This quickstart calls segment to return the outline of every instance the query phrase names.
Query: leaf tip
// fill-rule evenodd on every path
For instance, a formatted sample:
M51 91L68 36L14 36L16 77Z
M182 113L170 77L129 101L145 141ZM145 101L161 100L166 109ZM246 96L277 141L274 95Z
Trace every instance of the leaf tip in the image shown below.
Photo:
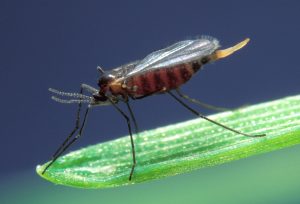
M45 169L45 164L40 165L40 164L36 166L36 173L43 178L46 179L46 175L45 177L46 173L43 173L44 167Z
M41 176L42 176L42 165L37 165L36 168L36 173Z

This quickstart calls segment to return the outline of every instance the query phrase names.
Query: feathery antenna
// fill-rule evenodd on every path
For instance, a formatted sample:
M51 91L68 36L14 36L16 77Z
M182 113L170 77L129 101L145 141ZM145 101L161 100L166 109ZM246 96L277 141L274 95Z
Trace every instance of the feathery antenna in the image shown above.
M89 96L84 95L80 93L76 93L64 92L51 88L48 89L48 90L53 93L61 96L70 97L74 97L70 99L64 99L54 96L50 97L55 101L61 103L69 104L74 103L88 103L90 104L93 98Z

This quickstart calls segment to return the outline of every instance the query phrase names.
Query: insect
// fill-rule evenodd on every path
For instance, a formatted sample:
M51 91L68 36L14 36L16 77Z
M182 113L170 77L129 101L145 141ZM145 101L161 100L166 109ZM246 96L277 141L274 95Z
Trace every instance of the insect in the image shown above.
M66 149L76 141L82 134L90 108L97 106L111 105L118 111L127 122L132 151L132 163L131 170L129 174L129 180L132 179L134 171L136 165L135 148L131 123L133 122L135 133L139 132L137 123L131 107L129 103L130 99L137 100L151 95L167 93L184 107L197 116L202 118L229 131L249 137L262 137L266 134L250 135L231 128L207 117L189 106L184 100L191 102L204 107L214 109L219 109L192 98L180 92L179 87L188 81L198 71L202 68L204 64L226 57L245 46L249 42L248 38L232 47L222 50L219 49L220 45L217 39L205 36L194 40L187 40L178 42L166 48L154 52L145 57L144 59L135 61L121 66L106 72L99 65L97 68L101 74L98 83L99 88L97 89L85 84L81 84L80 93L74 93L64 92L49 88L49 91L62 97L71 97L71 99L62 99L52 95L52 99L61 103L79 103L78 107L75 127L52 156L52 160L48 164L43 171L43 173L64 153ZM80 125L80 114L83 102L88 104L84 115L83 121ZM128 110L129 116L118 106L118 102L124 102ZM91 96L84 95L82 91L90 92ZM176 94L172 92L176 90Z

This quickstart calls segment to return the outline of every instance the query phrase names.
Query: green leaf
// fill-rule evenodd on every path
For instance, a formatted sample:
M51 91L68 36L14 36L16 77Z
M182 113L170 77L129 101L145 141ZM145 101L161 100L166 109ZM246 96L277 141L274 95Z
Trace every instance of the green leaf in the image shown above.
M142 132L138 136L134 136L136 147L136 152L137 164L132 181L128 180L129 175L132 163L130 141L128 136L115 140L87 147L70 153L61 157L43 174L41 174L47 163L41 166L37 166L37 173L42 177L54 183L76 187L89 188L103 188L119 186L143 182L183 173L202 168L216 165L262 153L267 152L298 144L300 143L300 95L298 95L256 105L249 106L238 110L225 112L209 116L210 118L246 133L251 134L260 134L264 133L268 136L259 138L251 138L236 134L222 128L202 119L196 119L151 130Z

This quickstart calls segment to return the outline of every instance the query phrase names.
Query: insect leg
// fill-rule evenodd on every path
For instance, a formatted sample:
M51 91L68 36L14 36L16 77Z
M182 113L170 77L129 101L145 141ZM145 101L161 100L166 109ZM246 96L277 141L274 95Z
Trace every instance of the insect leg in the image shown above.
M200 117L210 122L226 129L235 133L243 135L249 137L262 137L266 135L264 134L254 135L250 135L231 128L218 122L211 119L207 117L190 107L179 98L171 92L169 91L167 92L178 102L191 112L199 117Z
M59 155L63 154L61 153L64 148L68 142L72 137L77 130L79 129L80 125L80 115L82 104L83 103L79 103L76 115L75 127L74 128L68 136L59 147L52 156L51 162L49 163L43 171L42 174L44 174L47 169L51 166L58 157L58 155ZM83 92L84 87L81 84L80 93L81 95ZM82 99L81 97L80 100Z
M89 105L86 109L84 117L83 122L79 130L79 132L70 142L69 139L70 141L70 137L67 141L69 141L68 143L66 142L64 146L61 147L61 149L54 157L51 161L46 167L43 171L42 174L59 158L66 150L69 147L82 135L82 132L86 122L87 116L90 108Z
M129 117L115 104L112 100L108 97L109 100L113 106L125 119L127 123L128 127L128 129L130 137L132 152L132 159L133 161L131 171L129 177L129 181L131 180L133 175L136 164L135 147L133 138L132 133L131 125ZM128 103L128 101L125 101L126 104L129 110L131 117L132 117L135 124L135 128L137 132L138 130L137 125L135 119L133 115L133 113Z
M130 181L133 175L135 166L136 166L135 149L134 141L132 136L131 134L130 141L131 139L132 155L133 161L132 168L130 174L129 179ZM132 110L129 104L129 101L127 101L126 104L130 114L132 120L134 124L135 129L135 133L137 134L139 133L139 129L134 115Z
M129 101L127 101L125 102L129 112L132 120L134 124L135 129L135 133L138 134L139 132L139 130L135 117L131 107L129 103Z
M187 95L183 94L179 88L177 89L176 90L177 94L181 97L189 101L190 102L203 107L207 109L210 109L216 111L227 111L232 110L227 108L221 107L220 107L208 104L204 102L200 101L197 99L191 98Z

